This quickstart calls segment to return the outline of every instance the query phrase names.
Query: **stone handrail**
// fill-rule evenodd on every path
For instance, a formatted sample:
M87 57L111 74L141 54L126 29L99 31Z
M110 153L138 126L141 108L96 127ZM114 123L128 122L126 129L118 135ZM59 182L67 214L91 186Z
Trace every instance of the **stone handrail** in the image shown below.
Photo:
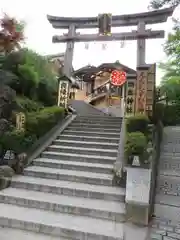
M152 171L151 176L151 183L150 200L150 214L152 214L154 209L154 203L156 191L156 186L158 170L159 160L160 156L160 152L161 144L163 136L163 126L161 122L159 121L156 125L153 130L153 150L152 155L151 170Z
M31 164L32 161L41 154L41 152L45 150L52 142L67 126L76 118L76 114L71 114L66 117L66 118L61 121L56 125L49 131L43 136L36 141L28 151L26 154L27 154L27 165Z
M125 120L126 122L125 117L125 107L123 103L122 106L123 106L121 110L122 112L122 120L120 136L118 150L117 158L115 163L115 167L116 171L118 171L120 174L120 176L118 177L122 178L122 184L124 184L124 179L125 181L124 177L125 169L124 170L125 164L124 149L126 138L125 140L126 136L126 125ZM124 104L124 99L122 99L122 100Z

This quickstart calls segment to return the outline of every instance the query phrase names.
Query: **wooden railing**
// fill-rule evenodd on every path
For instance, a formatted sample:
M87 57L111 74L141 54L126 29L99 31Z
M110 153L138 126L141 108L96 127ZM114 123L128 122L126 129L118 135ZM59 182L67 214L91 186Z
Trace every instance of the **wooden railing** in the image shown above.
M110 94L116 96L120 96L121 94L121 87L118 87L111 84L110 83L109 79L108 81L107 81L93 90L93 92L87 95L87 100L90 101L100 96L105 95L108 93L108 90ZM107 88L107 84L110 84L110 89L109 91Z

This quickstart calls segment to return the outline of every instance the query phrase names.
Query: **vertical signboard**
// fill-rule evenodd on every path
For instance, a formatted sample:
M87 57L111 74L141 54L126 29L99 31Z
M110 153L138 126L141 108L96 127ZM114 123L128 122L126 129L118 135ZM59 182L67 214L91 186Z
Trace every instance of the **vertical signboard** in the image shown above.
M24 131L25 129L25 114L21 112L19 113L17 113L16 116L16 129L20 131Z
M147 88L148 70L149 67L147 66L143 67L138 67L137 70L137 74L136 91L136 113L146 114L146 100Z
M136 113L148 114L147 115L152 117L153 109L155 89L155 85L156 69L156 64L150 64L152 65L147 65L143 67L138 67L137 72L136 92Z
M148 70L147 87L146 104L146 113L149 115L147 116L152 116L153 112L153 108L155 95L155 87L156 71L156 64L152 64L149 68Z
M59 80L59 86L58 101L58 106L60 106L66 108L67 108L69 95L69 82L65 80L66 81L61 80L60 82Z

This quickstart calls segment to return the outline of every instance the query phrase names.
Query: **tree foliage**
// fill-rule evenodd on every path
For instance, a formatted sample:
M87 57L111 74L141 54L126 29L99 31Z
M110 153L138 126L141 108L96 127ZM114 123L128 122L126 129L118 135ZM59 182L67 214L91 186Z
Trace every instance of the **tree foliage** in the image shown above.
M164 50L166 54L167 58L167 61L163 63L160 63L159 67L164 71L164 75L161 84L161 94L166 96L168 101L173 102L177 104L180 104L180 25L178 21L174 19L174 27L172 33L168 34L168 38L164 45Z
M53 104L55 94L57 90L57 80L55 75L51 68L50 64L46 58L29 49L24 48L17 51L9 53L11 54L6 55L4 59L1 64L4 71L9 72L16 76L16 80L12 79L8 84L19 94L26 96L33 99L39 100L45 102L48 106L48 103Z
M0 34L0 51L3 52L8 53L15 49L19 49L20 48L20 44L24 39L24 23L16 20L15 18L10 18L6 13L1 20L0 18L0 29L1 27Z
M164 7L168 7L173 6L175 7L179 5L180 4L180 0L152 0L150 3L150 4L149 8L154 9L158 9Z
M52 105L56 103L57 96L57 89L58 85L57 78L51 66L47 57L42 56L34 51L26 48L21 48L20 44L24 39L24 23L20 22L13 18L11 18L7 15L4 16L0 21L0 83L8 84L11 88L15 90L18 95L29 98L35 101L39 101L46 105Z

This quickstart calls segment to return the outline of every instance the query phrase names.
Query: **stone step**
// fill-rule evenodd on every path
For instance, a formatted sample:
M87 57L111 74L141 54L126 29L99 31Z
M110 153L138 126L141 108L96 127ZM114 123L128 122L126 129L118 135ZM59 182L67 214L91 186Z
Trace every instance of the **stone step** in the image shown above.
M98 147L100 149L108 149L112 150L111 149L115 150L116 149L117 151L118 147L118 143L114 143L100 142L95 142L97 141L91 142L81 141L65 140L58 139L53 142L54 145L67 146L78 147L76 148L81 147L96 148Z
M163 152L162 150L161 154L160 159L169 158L169 159L174 158L180 158L180 153L178 152L173 152L175 153L171 152Z
M112 174L93 173L91 172L67 170L61 169L57 169L44 167L34 166L29 166L29 167L25 169L23 174L26 176L38 177L43 178L49 179L64 180L78 182L92 184L98 185L102 185L111 186L112 184Z
M165 159L161 159L159 163L159 169L164 170L172 170L176 172L180 172L180 159L178 158L171 158L173 159L169 158L167 159L166 157Z
M161 151L164 153L167 153L172 154L170 153L175 154L180 154L180 145L178 144L173 143L170 145L171 144L164 145L161 147Z
M155 200L156 204L167 205L169 206L180 207L180 196L167 195L157 194L155 198Z
M61 159L66 160L72 161L83 162L99 163L104 164L111 164L111 165L115 163L116 159L116 157L101 156L96 155L78 154L70 153L58 152L44 151L41 155L42 158L58 159L63 160Z
M97 116L99 117L95 116L91 115L92 116L77 116L75 120L88 120L99 121L103 121L101 122L106 121L110 121L114 122L112 121L117 122L122 121L122 118L120 117L106 116Z
M180 219L180 208L178 207L166 205L159 204L155 204L154 207L154 212L156 217L161 219L163 220L164 218L168 218L169 222L177 222L179 225ZM172 229L171 231L173 232L173 230L171 225L170 227L169 225L169 228Z
M115 127L120 127L122 123L122 121L113 122L95 121L84 121L76 120L76 119L69 125L74 126L76 125L77 126L81 125L82 126L102 127L103 126L108 128Z
M72 126L68 126L67 130L65 131L70 130L71 132L71 130L73 131L84 132L88 131L86 132L94 132L98 131L98 133L104 132L105 133L113 133L111 134L115 133L119 133L120 136L120 127L116 128L93 128L84 126L84 127L79 125L78 127Z
M14 228L14 229L12 228L0 227L0 239L3 240L11 240L9 239L18 240L70 240L69 238L57 237L44 234L37 233L25 230L22 230Z
M89 142L96 142L100 144L101 143L108 143L106 144L111 143L118 144L119 142L119 138L120 140L119 136L115 138L104 137L90 136L79 135L77 136L78 135L63 134L59 136L58 139L63 140L70 140L74 142L75 141L84 141L88 143Z
M115 133L109 132L100 132L96 130L95 132L91 131L86 131L82 130L84 131L73 130L67 129L62 133L68 135L68 134L70 135L83 136L81 135L86 136L93 136L102 137L111 138L115 138L119 137L120 139L120 132L113 132Z
M115 126L120 127L122 123L122 120L120 120L116 121L118 120L113 121L115 120L111 120L95 119L88 119L90 118L84 119L77 119L75 118L71 124L74 125L74 124L78 125L82 125L80 124L85 125L83 124L92 125L99 125L104 126L102 125Z
M170 161L178 161L180 158L180 156L170 155L164 155L164 157L161 153L160 160L159 159L161 165L164 161L172 162Z
M87 129L91 128L94 129L113 129L111 130L115 131L119 130L121 126L120 123L116 124L108 124L110 125L104 124L99 123L101 124L94 123L96 124L92 123L94 124L85 123L81 124L83 123L71 123L69 126L69 128L76 128L80 129L78 128Z
M40 192L28 190L18 189L13 188L9 188L4 190L0 191L0 203L3 203L15 205L31 208L42 209L48 211L71 214L78 216L88 216L94 218L105 219L114 221L119 222L125 222L125 203L112 202L101 200L90 199L86 198L72 197L47 193Z
M102 149L96 148L80 147L64 146L54 145L50 145L47 149L48 151L52 151L57 152L63 153L61 152L68 153L85 154L92 155L107 156L112 157L117 157L117 155L118 149L114 150L115 149Z
M15 228L18 228L22 230L26 230L45 234L53 236L64 237L75 239L104 240L102 239L115 240L123 240L124 233L123 228L124 224L105 220L66 214L41 210L42 209L30 209L23 207L16 206L7 204L0 203L0 226Z
M176 195L180 196L180 186L179 188L180 182L180 174L177 176L175 172L173 177L173 175L171 175L169 174L174 172L170 171L169 172L168 176L167 174L167 170L166 172L161 171L161 173L157 178L157 185L156 190L157 194L163 194L172 195L176 196ZM163 172L164 174L164 175L162 174Z
M81 197L85 198L100 199L108 201L113 201L124 202L125 196L125 189L119 187L109 186L101 186L75 182L67 181L62 181L64 180L59 181L51 179L46 179L38 178L23 176L16 176L12 178L11 187L36 191L39 191L48 193L52 193L61 195L72 196Z
M46 158L38 158L34 160L33 161L33 165L38 166L53 168L62 169L73 170L82 171L99 173L103 173L112 174L113 166L113 165L93 163L79 162L63 160L50 159Z

